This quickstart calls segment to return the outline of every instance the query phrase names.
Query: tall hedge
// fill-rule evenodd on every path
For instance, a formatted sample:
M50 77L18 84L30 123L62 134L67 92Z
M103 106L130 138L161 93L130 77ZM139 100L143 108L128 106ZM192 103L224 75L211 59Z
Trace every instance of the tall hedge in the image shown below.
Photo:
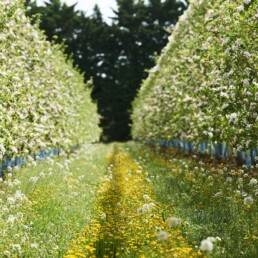
M150 71L149 76L144 82L133 105L133 123L132 134L135 139L146 140L164 140L179 139L197 143L204 141L209 141L215 143L227 142L232 147L239 151L250 149L258 146L258 8L258 0L192 0L188 9L181 17L171 36L168 44L163 51L155 67Z
M84 84L82 75L72 67L72 63L63 53L60 46L54 46L47 42L45 37L41 31L36 27L31 25L29 20L24 16L23 0L2 0L0 3L0 45L0 158L26 155L30 153L36 153L41 149L47 150L53 148L68 148L75 145L98 140L100 131L98 127L98 117L96 109L96 105L92 103L90 96L90 86L91 82Z

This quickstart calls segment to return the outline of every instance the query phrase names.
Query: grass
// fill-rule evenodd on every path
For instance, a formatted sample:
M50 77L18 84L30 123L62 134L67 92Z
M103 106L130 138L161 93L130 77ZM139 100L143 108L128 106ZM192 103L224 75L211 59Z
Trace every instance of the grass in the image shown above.
M200 246L200 242L208 237L219 237L222 241L216 241L214 250L210 253L206 253L211 257L244 257L249 258L258 257L258 219L257 221L258 203L257 197L258 193L257 174L257 169L237 168L230 168L225 164L221 163L215 167L196 158L184 158L183 156L175 158L171 155L165 155L159 148L155 153L147 146L136 144L128 144L127 147L129 151L134 157L144 168L149 174L149 180L151 184L158 201L169 206L170 211L180 218L185 222L184 237L188 239L188 243L192 245Z
M8 174L5 181L0 183L0 257L63 257L67 258L88 257L159 257L176 257L180 258L199 257L220 257L249 258L258 257L258 191L257 168L235 167L221 163L212 163L208 160L177 155L172 152L166 153L159 149L154 150L145 145L133 143L118 144L113 151L113 145L88 145L68 157L51 158L37 164L31 163L25 168Z
M79 235L90 222L94 212L92 208L95 202L95 198L99 183L106 170L106 154L111 150L111 146L97 145L87 145L69 157L51 158L41 162L35 166L34 162L19 171L8 174L6 180L0 184L0 253L5 257L61 257L66 253L69 241Z
M156 201L149 184L146 180L146 173L140 165L133 161L131 157L125 152L122 145L114 151L110 159L108 172L100 187L98 197L95 208L97 212L92 224L86 227L84 233L73 241L70 249L67 254L66 258L85 257L179 257L183 258L198 257L204 257L201 253L193 249L193 247L186 244L185 240L182 236L182 229L180 221L177 223L166 223L172 214L167 211L167 207Z

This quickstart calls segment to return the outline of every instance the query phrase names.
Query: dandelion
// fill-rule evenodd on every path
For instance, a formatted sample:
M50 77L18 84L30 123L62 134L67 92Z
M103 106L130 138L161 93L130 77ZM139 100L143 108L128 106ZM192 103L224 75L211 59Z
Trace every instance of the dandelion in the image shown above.
M13 224L14 223L16 219L14 215L9 215L8 220L7 218L7 223L9 223Z
M168 227L175 227L181 224L181 219L176 217L171 217L167 219L167 223Z
M40 179L37 177L31 177L29 180L30 183L35 183Z
M18 244L12 244L11 247L16 251L20 252L21 250L21 246Z
M201 241L200 250L203 251L211 252L213 250L214 246L211 240L210 239L206 239Z
M246 197L244 199L244 205L252 205L254 201L252 197L250 196Z
M166 241L169 237L168 233L166 231L162 230L158 232L157 237L159 241Z
M46 176L44 172L42 172L38 175L42 178L45 178Z
M21 185L21 183L18 179L14 179L13 181L13 185L17 186Z
M144 213L148 213L151 209L151 206L148 204L144 204L142 208L142 212Z
M25 196L26 195L22 194L20 190L17 190L15 194L15 198L18 200L23 200Z
M244 6L243 5L239 5L237 8L238 11L240 12L244 11Z
M20 167L18 166L14 166L13 171L17 172L18 171L20 170Z
M143 199L147 200L148 198L149 200L149 196L146 194L144 194L143 197Z

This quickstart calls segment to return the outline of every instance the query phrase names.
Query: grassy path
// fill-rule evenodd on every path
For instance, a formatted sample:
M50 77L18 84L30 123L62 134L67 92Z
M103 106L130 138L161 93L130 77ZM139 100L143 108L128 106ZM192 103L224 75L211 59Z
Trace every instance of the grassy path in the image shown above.
M163 152L159 149L155 152L147 146L134 143L125 143L113 145L87 145L71 155L51 158L37 163L33 161L20 170L14 170L7 175L5 181L0 180L0 257L9 258L17 257L32 258L63 257L67 258L86 257L120 257L124 258L137 257L167 257L188 258L192 257L233 258L251 258L258 257L258 191L257 168L231 168L222 163L217 166L196 158L191 159Z
M84 234L72 241L70 249L65 257L67 258L80 257L179 257L183 258L198 257L204 257L199 253L195 252L192 247L187 245L186 241L182 236L182 224L180 220L168 212L167 207L156 201L150 186L146 178L147 172L140 166L126 153L116 148L114 152L109 158L109 164L106 175L99 189L97 204L95 207L97 213L90 225L85 228Z

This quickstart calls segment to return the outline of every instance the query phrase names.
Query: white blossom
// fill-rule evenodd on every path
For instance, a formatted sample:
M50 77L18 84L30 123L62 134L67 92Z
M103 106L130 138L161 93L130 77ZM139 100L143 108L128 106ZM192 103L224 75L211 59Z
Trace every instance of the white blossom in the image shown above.
M167 219L167 223L168 227L175 227L181 224L181 219L176 217L171 217Z
M248 196L244 198L244 205L252 205L254 201L252 197L253 196Z
M210 239L206 239L201 241L200 250L203 251L212 252L214 247L213 243Z
M157 234L157 239L160 241L166 241L169 237L168 233L166 231L162 230L160 230Z

